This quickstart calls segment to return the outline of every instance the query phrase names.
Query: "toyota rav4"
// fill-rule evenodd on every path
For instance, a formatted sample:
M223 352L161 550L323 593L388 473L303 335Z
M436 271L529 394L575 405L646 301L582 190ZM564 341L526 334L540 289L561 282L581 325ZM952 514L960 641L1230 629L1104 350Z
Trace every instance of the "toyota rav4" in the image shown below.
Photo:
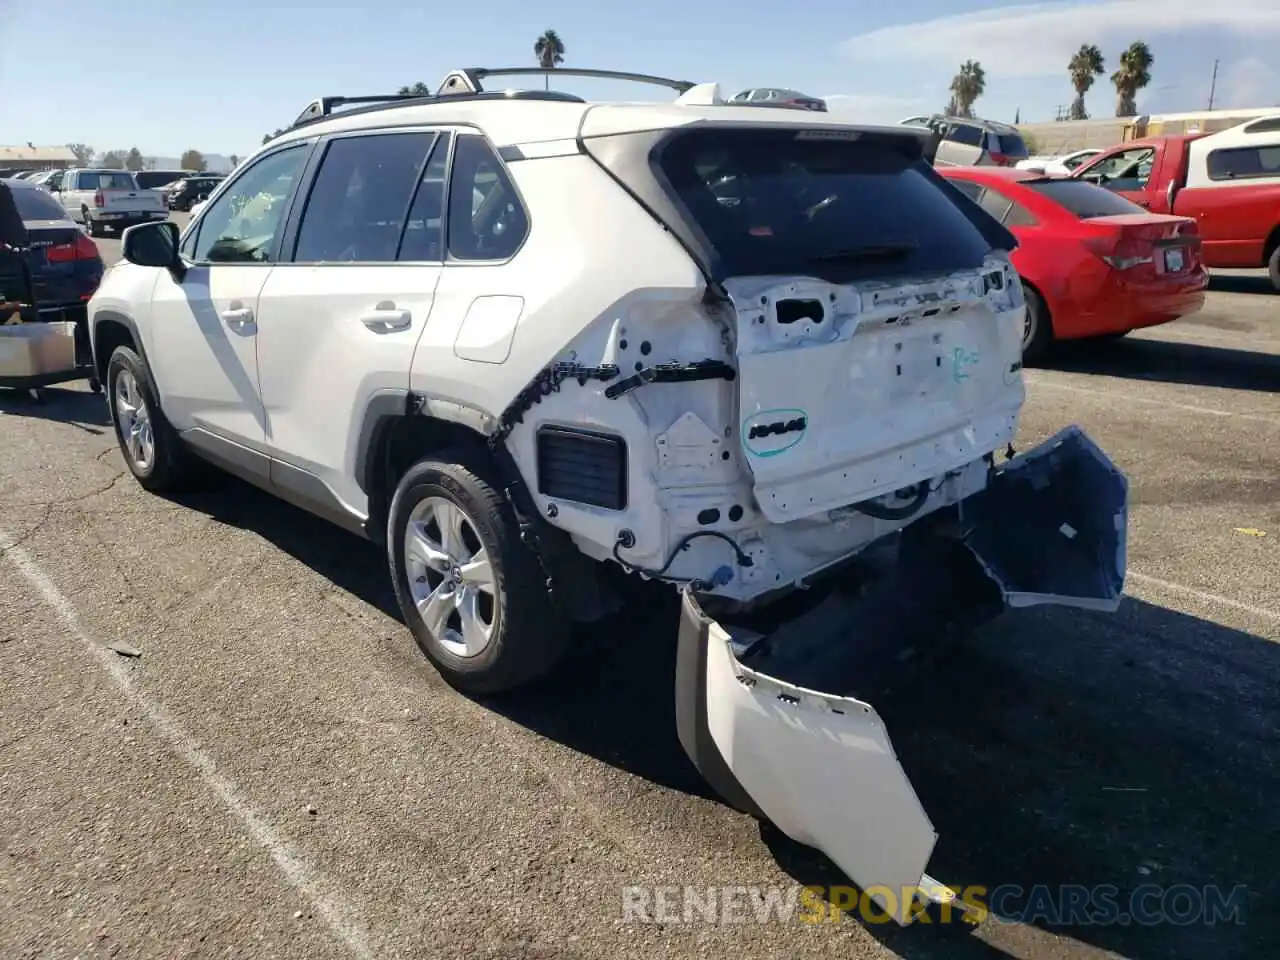
M111 270L90 304L94 352L125 461L143 488L166 492L207 461L383 546L404 618L426 657L460 690L505 691L547 672L570 640L569 624L616 611L634 577L671 585L682 602L675 703L681 742L705 777L731 802L829 854L862 888L922 891L919 899L875 895L900 922L941 891L924 875L936 837L867 695L866 677L908 629L938 629L1040 602L1114 610L1124 587L1127 481L1075 426L1019 457L1011 451L1023 403L1021 286L1009 259L1013 235L933 171L929 130L854 126L828 114L725 106L717 87L628 75L675 88L674 103L589 103L561 92L486 92L484 78L523 70L454 72L433 96L319 100L222 183L183 232L166 222L126 230L123 262Z

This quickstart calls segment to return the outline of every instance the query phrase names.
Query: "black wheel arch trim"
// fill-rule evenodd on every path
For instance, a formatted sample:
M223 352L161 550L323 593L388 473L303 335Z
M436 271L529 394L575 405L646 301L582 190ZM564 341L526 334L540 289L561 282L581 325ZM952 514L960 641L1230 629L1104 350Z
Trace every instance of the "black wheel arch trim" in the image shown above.
M99 331L102 324L109 322L118 324L127 330L132 340L132 347L142 360L149 387L159 401L159 394L144 343L137 326L133 319L125 314L109 309L100 309L93 313L89 324L90 344L95 369L101 372L101 381L106 387L106 374L110 356L100 356L100 342Z

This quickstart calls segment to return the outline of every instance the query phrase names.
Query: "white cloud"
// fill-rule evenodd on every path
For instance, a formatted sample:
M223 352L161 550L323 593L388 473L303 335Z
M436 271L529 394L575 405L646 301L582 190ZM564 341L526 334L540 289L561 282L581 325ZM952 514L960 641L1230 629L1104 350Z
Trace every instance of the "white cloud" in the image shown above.
M900 120L929 108L922 97L873 94L831 94L821 97L827 102L829 111L832 115L866 124L896 123Z
M1211 29L1234 32L1253 40L1280 38L1280 2L1269 0L1106 0L1096 3L1056 2L994 8L877 29L851 38L842 45L845 53L855 60L899 64L915 62L945 65L947 70L967 59L979 60L989 76L1028 77L1061 75L1070 56L1085 42L1102 46L1111 70L1116 48L1137 39Z

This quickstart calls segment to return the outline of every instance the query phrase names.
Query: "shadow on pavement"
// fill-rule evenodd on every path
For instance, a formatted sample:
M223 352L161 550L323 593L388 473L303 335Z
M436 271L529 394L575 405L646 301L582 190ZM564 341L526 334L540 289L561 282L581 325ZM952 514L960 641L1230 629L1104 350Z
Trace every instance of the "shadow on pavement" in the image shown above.
M1254 274L1242 275L1238 274L1228 275L1211 273L1209 287L1210 292L1223 292L1253 294L1273 295L1277 293L1276 289L1271 283L1265 270Z
M0 414L66 423L93 435L102 435L109 432L110 423L105 402L102 395L57 385L40 388L40 399L34 399L27 390L0 388Z
M1050 607L1009 613L964 642L934 656L905 661L889 688L872 699L939 837L928 872L948 885L984 887L983 899L997 914L1139 960L1280 956L1280 917L1270 908L1280 894L1275 868L1280 852L1280 644L1130 598L1113 617ZM712 795L679 747L673 711L676 603L673 598L581 632L581 642L553 678L485 706L577 751L661 786L704 797ZM381 550L229 477L224 488L187 496L181 501L217 520L253 531L365 602L399 619ZM893 924L866 924L873 935L902 956L919 960L982 960L1009 955L958 925L935 924L902 929ZM843 886L850 882L824 856L762 824L761 835L783 870L803 885ZM1134 897L1153 884L1135 905L1151 914L1164 905L1175 917L1154 924L1105 922L1055 912L1069 907L1061 886L1078 884L1094 897L1083 909L1129 913ZM1199 913L1208 889L1216 889L1224 905L1243 902L1242 922L1205 923L1203 913L1174 923L1179 913Z
M1140 339L1126 339L1115 341L1063 342L1041 366L1046 369L1133 379L1265 392L1280 392L1280 355L1181 342Z
M1130 598L1114 617L1050 608L1009 613L960 646L932 661L923 661L874 702L939 837L928 872L950 886L980 886L995 913L1138 960L1280 956L1280 920L1271 907L1280 891L1273 866L1280 855L1280 766L1280 644ZM888 946L908 957L983 956L964 952L953 935L940 947L934 930L869 926ZM802 883L844 883L824 856L774 836L768 840L782 866ZM1242 904L1241 924L1225 919L1212 926L1196 913L1217 889L1222 904ZM1153 924L1104 922L1136 907L1139 918L1158 918L1163 896L1167 919ZM1086 889L1085 913L1069 914L1072 884Z

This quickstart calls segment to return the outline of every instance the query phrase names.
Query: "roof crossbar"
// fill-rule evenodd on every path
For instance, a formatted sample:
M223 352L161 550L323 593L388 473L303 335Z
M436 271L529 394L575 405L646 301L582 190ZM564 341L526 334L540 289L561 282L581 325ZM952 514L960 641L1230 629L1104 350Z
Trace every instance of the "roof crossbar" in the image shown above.
M422 100L430 95L413 94L393 94L362 96L330 96L317 98L310 103L294 121L294 125L331 115L336 107L357 104L373 104L392 103L411 100Z
M682 94L696 85L691 82L650 75L615 71L559 67L523 67L489 68L475 67L451 71L444 79L437 91L437 96L480 93L484 91L482 81L488 77L526 75L547 76L557 75L631 81L668 87Z

